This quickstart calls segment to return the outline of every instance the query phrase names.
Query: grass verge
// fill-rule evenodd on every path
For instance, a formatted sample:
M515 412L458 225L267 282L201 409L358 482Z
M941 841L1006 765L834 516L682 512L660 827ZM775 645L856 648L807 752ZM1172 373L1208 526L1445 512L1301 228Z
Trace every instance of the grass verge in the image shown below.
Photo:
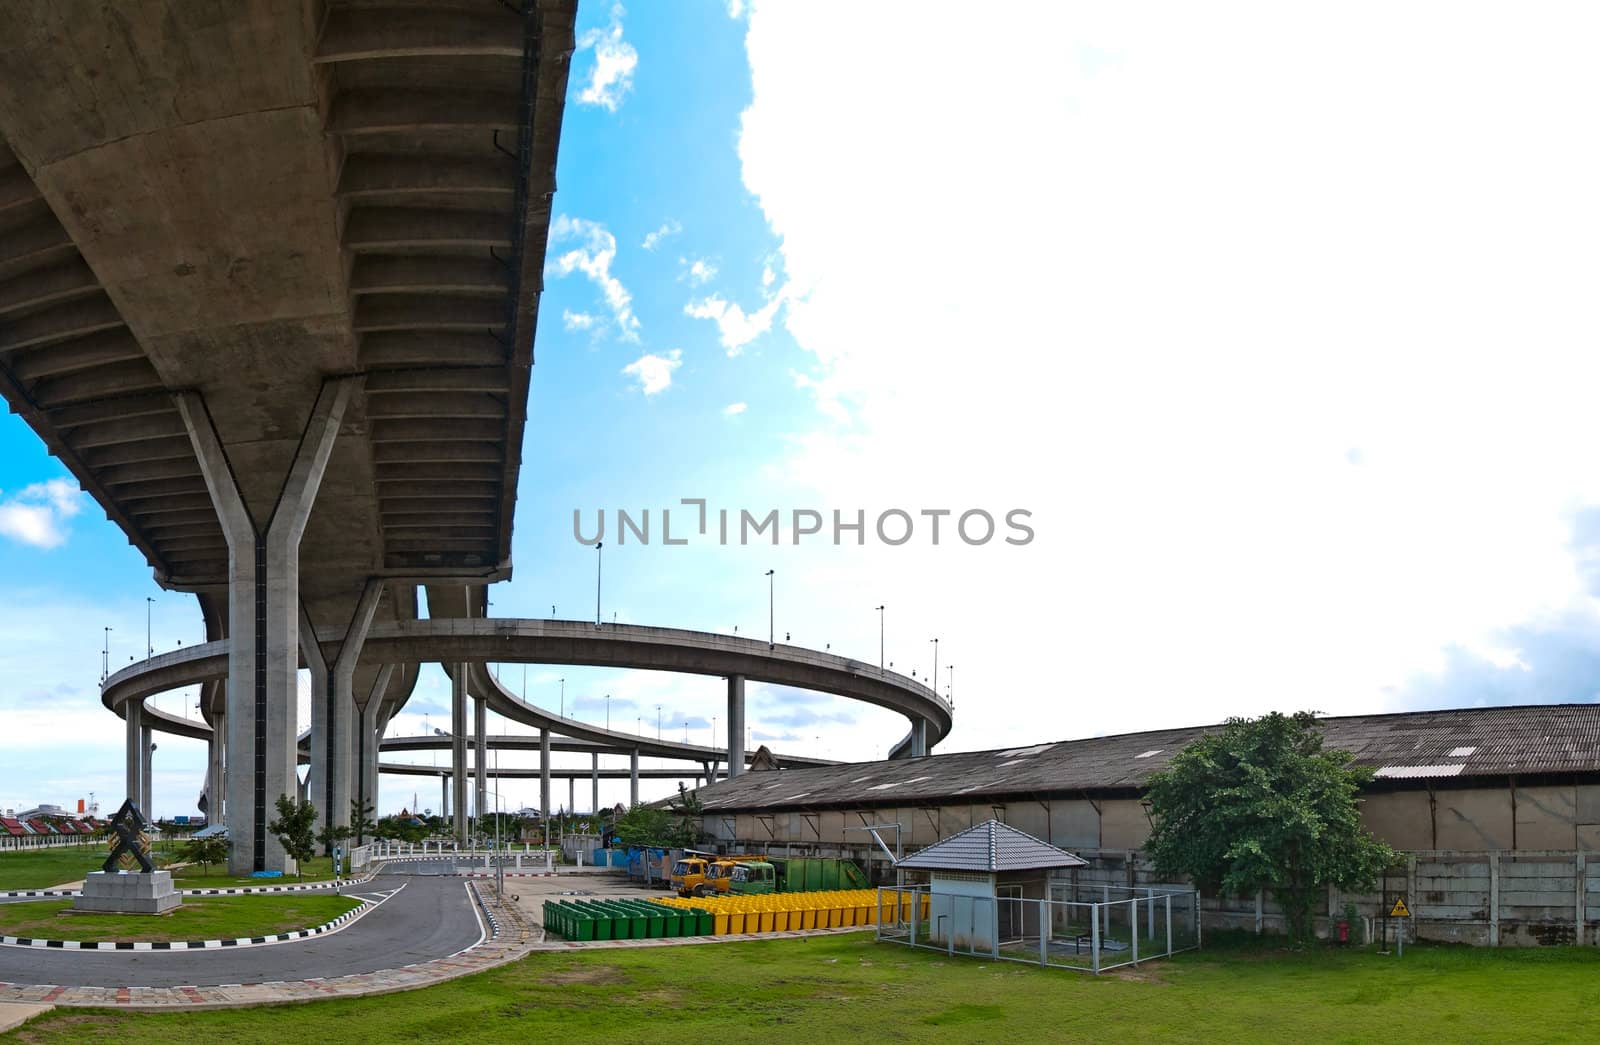
M90 913L71 914L72 900L32 901L0 905L0 934L41 939L62 939L84 941L179 941L263 936L321 925L360 905L359 901L344 896L313 894L191 898L167 915L153 916Z
M865 933L839 937L652 949L540 953L503 968L409 993L272 1008L181 1013L135 1013L61 1008L17 1032L16 1040L29 1043L311 1040L362 1042L526 1041L531 1033L548 1040L726 1040L946 1042L1086 1041L1139 1042L1427 1041L1474 1042L1600 1040L1600 953L1582 949L1501 950L1409 947L1403 960L1363 951L1284 951L1244 946L1185 955L1104 977L942 956L876 943Z

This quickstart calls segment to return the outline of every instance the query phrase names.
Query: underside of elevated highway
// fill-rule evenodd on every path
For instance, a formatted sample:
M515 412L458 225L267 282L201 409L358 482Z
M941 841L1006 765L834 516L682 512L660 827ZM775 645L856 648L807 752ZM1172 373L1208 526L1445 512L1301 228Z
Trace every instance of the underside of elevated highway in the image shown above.
M214 659L199 681L211 755L208 789L229 827L234 872L286 868L287 854L266 828L275 797L297 790L296 671L309 667L314 687L308 746L311 800L334 824L376 797L379 741L427 662L443 663L455 684L452 763L460 817L468 735L483 736L485 707L551 732L633 755L652 752L743 770L742 731L730 713L728 750L656 743L536 712L495 685L473 644L368 643L417 624L424 588L429 623L484 623L488 584L508 579L529 384L577 0L156 0L131 6L76 0L14 0L0 5L0 393L145 559L159 584L198 599ZM913 728L896 752L921 755L949 729L948 708L910 680L866 679L864 692L906 712ZM142 704L157 688L107 688L106 704L127 720L129 798L148 804L150 732L172 724ZM742 719L744 674L688 655L664 669L729 675L730 706ZM134 667L146 684L167 670L160 657Z

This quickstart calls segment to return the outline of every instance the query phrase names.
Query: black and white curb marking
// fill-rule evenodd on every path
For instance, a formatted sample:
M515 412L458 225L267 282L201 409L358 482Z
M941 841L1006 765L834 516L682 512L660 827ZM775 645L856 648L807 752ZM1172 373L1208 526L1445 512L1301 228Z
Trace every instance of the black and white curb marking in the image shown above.
M468 886L489 927L489 939L497 939L501 933L501 927L491 908L483 898L480 891L475 883L469 882Z
M199 888L179 890L181 895L194 896L259 894L327 890L342 887L360 886L372 881L375 875L370 874L361 878L346 879L339 882L329 881L282 886L233 887L223 888ZM80 890L30 890L0 892L0 898L72 898L81 895Z
M267 936L196 941L106 941L92 942L38 939L0 935L0 945L75 951L182 951L247 947L288 942L337 932L371 911L393 896L398 889L386 894L379 894L382 898L376 901L357 896L362 905L330 921L312 928Z

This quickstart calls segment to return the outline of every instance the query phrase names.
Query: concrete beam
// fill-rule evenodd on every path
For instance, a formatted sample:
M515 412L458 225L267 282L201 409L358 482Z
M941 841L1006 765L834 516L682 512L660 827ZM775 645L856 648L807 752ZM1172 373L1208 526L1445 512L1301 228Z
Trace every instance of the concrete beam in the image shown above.
M369 393L381 394L419 392L483 392L503 395L508 390L504 367L458 367L386 370L369 376Z
M466 842L468 828L466 812L467 799L465 794L466 766L468 676L465 665L457 662L450 672L452 684L451 725L451 766L453 832L458 843Z
M51 345L45 350L29 350L15 358L11 370L19 380L30 382L145 358L142 349L119 321L99 323L93 330L84 330L83 336L73 335L74 340Z
M511 248L510 214L497 211L459 211L440 209L409 208L359 207L352 211L345 229L343 243L346 248L359 254L373 251L394 252L418 249L461 248L485 251L492 247L507 252Z
M342 8L329 12L312 62L320 64L379 58L436 56L492 56L520 58L522 54L522 23L520 17L504 9L494 7L479 11L459 9L437 10L398 8Z
M91 270L80 257L60 265L23 274L0 284L0 317L25 309L32 309L64 302L81 301L102 291ZM3 196L4 175L0 175L0 196Z
M336 194L341 198L366 201L396 200L419 194L482 194L494 197L511 197L516 189L512 167L501 157L422 157L400 154L357 154L349 157L342 168Z
M59 303L11 320L0 327L0 352L36 349L100 332L124 327L124 320L103 292L85 300Z
M504 365L507 355L507 348L486 331L474 332L412 332L390 331L363 334L360 343L360 357L362 368L372 371L397 367L437 366L441 359L447 359L459 365Z
M404 392L371 395L368 399L368 417L377 420L402 419L485 418L502 419L506 410L504 400L488 393L470 392L444 392L428 393Z
M42 380L31 389L31 398L42 407L52 412L61 407L103 398L139 392L153 392L165 389L163 381L146 360L138 359L105 365L94 369Z
M186 436L178 436L119 444L82 452L81 459L91 468L97 470L114 466L154 461L183 460L193 462L194 456L193 449Z
M453 420L416 418L407 420L374 422L369 427L369 440L375 446L388 443L395 444L455 442L486 442L498 440L503 426L486 419L457 419Z
M510 276L504 265L490 257L474 258L434 256L406 256L398 257L363 255L356 259L350 279L350 290L357 295L384 296L390 295L467 294L487 295L503 305L501 300L509 288ZM444 358L435 347L431 360Z
M408 91L388 89L342 90L335 99L328 124L330 132L349 137L383 133L471 128L515 132L521 99L514 93L461 90Z
M173 437L187 438L180 416L174 411L166 413L120 418L80 426L69 431L68 440L75 449L82 452L105 447Z

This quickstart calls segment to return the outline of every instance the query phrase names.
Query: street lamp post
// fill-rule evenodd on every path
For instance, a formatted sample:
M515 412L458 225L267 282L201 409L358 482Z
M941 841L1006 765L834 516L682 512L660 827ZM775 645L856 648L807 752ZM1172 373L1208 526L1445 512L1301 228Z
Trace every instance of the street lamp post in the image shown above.
M103 628L104 635L104 639L102 655L103 661L103 667L101 681L104 682L109 676L109 632L114 629L108 626Z
M152 619L153 597L146 597L147 607L147 658L153 656L152 631Z
M560 704L560 717L564 717L564 687L565 679L561 677L560 682L561 689Z
M656 709L658 713L658 742L661 738L662 720L662 705L657 704Z
M597 627L601 625L601 585L603 550L603 542L596 541L597 561L596 592L596 615L595 622Z
M938 662L938 648L939 638L934 638L930 640L934 649L934 662L932 678L932 689L937 696L937 679L939 663Z
M881 605L876 608L880 615L880 670L884 669L885 650L884 639L884 617L885 605Z
M947 684L947 701L953 709L953 674L954 668L953 664L947 664L946 669L948 677Z
M605 697L606 707L606 728L609 732L610 727L609 724L609 715L611 703L611 695L607 694Z
M766 573L769 583L769 648L775 648L775 592L774 569L769 569Z

